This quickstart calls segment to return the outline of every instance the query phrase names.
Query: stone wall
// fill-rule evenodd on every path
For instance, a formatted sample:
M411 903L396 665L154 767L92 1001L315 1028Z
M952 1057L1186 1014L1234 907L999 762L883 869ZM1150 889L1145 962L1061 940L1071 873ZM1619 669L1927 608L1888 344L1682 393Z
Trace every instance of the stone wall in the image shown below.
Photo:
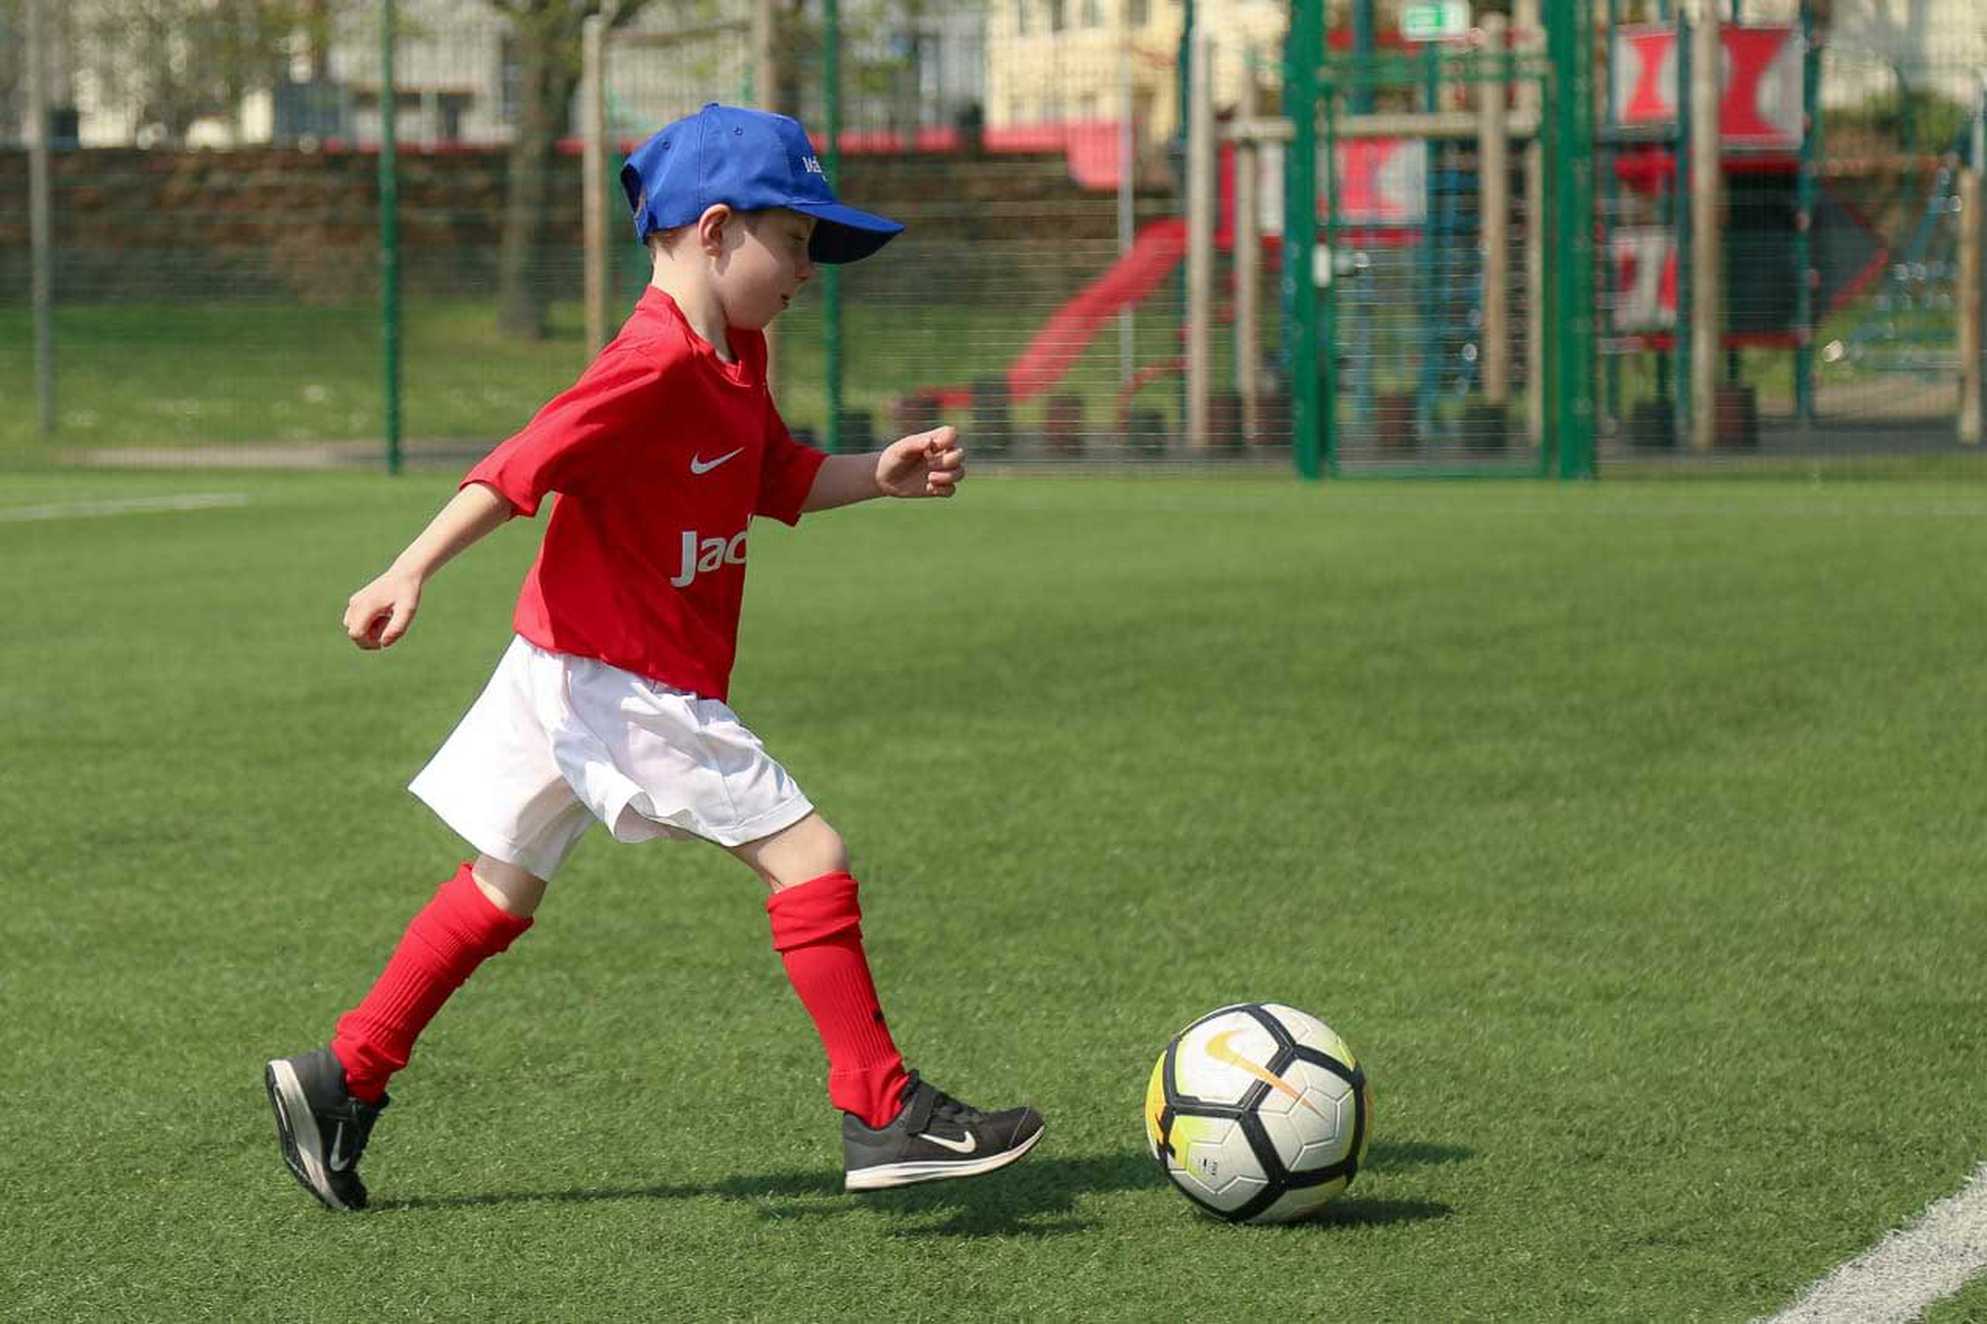
M91 148L51 156L58 299L65 302L266 298L340 303L376 293L379 264L377 155L268 149L172 152ZM912 226L899 263L865 275L864 291L896 298L933 297L932 270L986 265L956 251L960 245L1002 251L1016 282L1060 289L1069 283L1058 256L1113 240L1115 199L1076 187L1059 155L964 157L852 157L844 160L842 195L857 205L896 216ZM412 295L487 295L495 288L506 157L499 149L404 154L398 163L403 287ZM28 287L27 159L24 151L0 151L0 300L26 300ZM557 210L541 278L561 290L577 290L582 261L577 154L555 159L555 195L573 200ZM613 241L626 247L629 232L617 228Z

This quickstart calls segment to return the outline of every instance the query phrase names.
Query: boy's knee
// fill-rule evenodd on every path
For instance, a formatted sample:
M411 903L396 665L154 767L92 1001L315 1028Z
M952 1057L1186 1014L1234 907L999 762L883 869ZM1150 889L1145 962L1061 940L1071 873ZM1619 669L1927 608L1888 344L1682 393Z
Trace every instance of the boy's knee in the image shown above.
M849 859L846 844L839 833L817 814L810 814L799 822L768 837L733 848L732 853L752 868L775 891L801 884L824 875L848 871Z
M517 918L530 918L541 903L547 885L546 880L536 877L518 866L485 854L478 856L471 868L472 877L481 892L496 907Z

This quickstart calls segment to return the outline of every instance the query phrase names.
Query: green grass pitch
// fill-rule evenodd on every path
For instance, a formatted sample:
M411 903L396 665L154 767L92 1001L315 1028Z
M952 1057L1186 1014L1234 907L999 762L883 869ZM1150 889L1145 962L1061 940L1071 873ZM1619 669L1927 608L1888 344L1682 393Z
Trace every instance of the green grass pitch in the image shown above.
M1966 1179L1987 1137L1987 892L1981 884L1987 486L1902 482L1471 485L977 479L957 502L858 509L756 530L735 703L852 841L879 983L911 1061L969 1100L1037 1102L1051 1129L1025 1164L987 1180L845 1197L819 1050L769 948L756 882L713 849L585 842L527 937L447 1006L397 1086L366 1163L378 1208L341 1218L309 1202L280 1167L259 1079L262 1059L321 1041L459 851L403 786L484 681L538 529L512 526L441 573L403 646L362 656L341 639L341 605L446 498L444 477L31 474L0 483L0 825L0 1316L25 1318L1742 1320L1771 1310ZM1330 1020L1362 1057L1377 1096L1371 1161L1346 1198L1312 1226L1238 1230L1200 1218L1145 1159L1138 1106L1154 1054L1184 1021L1242 998L1281 998ZM21 518L33 508L176 493L236 494L240 506L82 518ZM1979 1318L1979 1282L1934 1318Z
M230 302L201 305L73 305L54 312L58 446L75 449L271 445L378 438L383 371L380 311L365 304L321 307ZM488 301L414 297L406 300L402 338L405 436L415 439L502 440L575 378L586 363L581 308L571 301L552 305L548 339L533 344L502 335ZM888 431L893 402L904 393L933 386L965 386L1016 356L1053 310L1049 306L904 308L856 302L846 310L846 339L865 350L848 365L845 405L871 412L879 435ZM33 465L39 454L31 319L25 307L0 307L0 398L25 402L22 408L0 412L0 466ZM820 296L812 292L778 323L783 369L782 411L793 426L822 428L827 417ZM1094 428L1115 428L1119 343L1116 329L1097 337L1057 389L1079 394ZM1150 363L1178 355L1177 318L1158 312L1137 321L1138 362ZM1165 407L1169 390L1157 384L1138 399L1142 407ZM1036 420L1044 407L1040 398L1015 410L1017 419ZM1229 339L1219 336L1214 365L1228 372Z

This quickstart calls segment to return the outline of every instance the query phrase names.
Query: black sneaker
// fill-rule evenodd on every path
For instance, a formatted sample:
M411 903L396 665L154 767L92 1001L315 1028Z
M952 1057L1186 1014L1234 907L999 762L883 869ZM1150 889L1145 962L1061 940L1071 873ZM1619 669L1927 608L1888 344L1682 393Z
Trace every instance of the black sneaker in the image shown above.
M897 1118L881 1129L872 1129L852 1114L844 1114L845 1191L865 1191L984 1174L1019 1160L1040 1140L1044 1127L1043 1117L1031 1107L985 1113L948 1096L912 1072L903 1093L904 1106Z
M300 1184L331 1210L358 1211L367 1205L367 1191L355 1170L376 1120L391 1100L383 1096L377 1105L365 1103L347 1093L344 1069L327 1046L303 1054L266 1063L265 1079L285 1163Z

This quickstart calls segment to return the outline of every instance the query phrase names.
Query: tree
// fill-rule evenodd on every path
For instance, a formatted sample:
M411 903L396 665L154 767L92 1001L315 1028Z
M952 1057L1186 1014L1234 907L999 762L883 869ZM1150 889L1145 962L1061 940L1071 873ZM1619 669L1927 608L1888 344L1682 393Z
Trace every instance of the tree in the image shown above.
M22 0L0 0L0 143L26 138L25 74L26 20Z
M509 150L499 257L499 324L509 335L542 340L546 334L547 282L544 276L545 240L554 203L552 192L552 164L557 142L572 131L572 104L582 71L581 35L585 19L604 12L610 29L626 26L650 0L497 0L488 1L511 22L517 57L518 122Z
M287 0L120 0L72 7L67 16L79 49L76 71L94 84L101 103L123 109L133 138L180 145L196 120L215 116L237 123L245 95L281 79L297 32L308 25L307 6Z

